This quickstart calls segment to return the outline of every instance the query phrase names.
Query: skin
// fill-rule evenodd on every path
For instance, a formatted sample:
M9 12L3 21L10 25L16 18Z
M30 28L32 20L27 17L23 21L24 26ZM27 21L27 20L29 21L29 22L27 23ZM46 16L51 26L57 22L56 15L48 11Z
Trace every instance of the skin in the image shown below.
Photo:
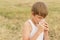
M42 21L40 20L44 18L43 17L36 15L34 15L33 11L32 13L32 19L31 19L34 24L35 24L38 29L38 30L31 39L30 38L30 34L32 30L32 28L29 22L27 21L25 22L24 27L22 30L23 40L32 40L36 40L40 33L44 31L44 40L48 40L48 26L47 22L43 22L44 26L44 30L42 26L41 28L39 24L38 25L39 21Z

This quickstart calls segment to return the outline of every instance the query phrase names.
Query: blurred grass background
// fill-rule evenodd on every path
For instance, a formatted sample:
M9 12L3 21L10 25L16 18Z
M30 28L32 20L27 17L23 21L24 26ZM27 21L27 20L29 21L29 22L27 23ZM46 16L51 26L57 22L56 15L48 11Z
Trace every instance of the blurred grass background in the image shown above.
M31 8L32 4L40 0L0 0L0 40L22 40L22 34L21 36L22 32L21 30L23 27L23 25L25 21L31 17ZM52 40L60 40L60 0L42 0L47 3L49 12L48 17L47 15L46 19L49 24L49 39Z

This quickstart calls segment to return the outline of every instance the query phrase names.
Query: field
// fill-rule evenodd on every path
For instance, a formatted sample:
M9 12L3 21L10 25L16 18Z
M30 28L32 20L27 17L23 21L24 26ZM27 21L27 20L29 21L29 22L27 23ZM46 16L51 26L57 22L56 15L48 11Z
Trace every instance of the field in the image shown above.
M21 36L22 32L21 30L23 27L23 25L25 21L31 17L31 8L32 4L40 0L0 0L0 40L22 40L22 34ZM46 18L47 23L48 21L49 27L49 39L52 40L60 40L60 0L43 0L45 3L46 1L46 3L48 6L49 13L47 17Z

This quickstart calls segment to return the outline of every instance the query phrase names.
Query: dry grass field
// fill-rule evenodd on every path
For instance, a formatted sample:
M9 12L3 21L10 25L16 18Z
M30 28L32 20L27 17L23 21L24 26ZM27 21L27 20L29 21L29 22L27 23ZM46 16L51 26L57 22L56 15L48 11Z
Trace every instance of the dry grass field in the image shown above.
M23 25L25 21L31 17L31 8L32 4L40 0L0 0L0 40L22 40L22 34L21 36L22 32L21 30L23 27ZM60 40L60 0L43 0L45 3L46 1L46 3L48 6L49 13L47 17L46 18L47 23L48 21L49 27L49 39L52 40Z

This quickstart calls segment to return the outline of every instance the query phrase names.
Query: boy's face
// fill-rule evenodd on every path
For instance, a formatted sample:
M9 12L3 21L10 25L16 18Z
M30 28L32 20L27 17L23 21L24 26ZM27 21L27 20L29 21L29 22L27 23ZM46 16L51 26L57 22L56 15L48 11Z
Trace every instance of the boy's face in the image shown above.
M35 19L36 23L38 23L42 20L40 19L43 19L43 17L38 15L33 15L34 17L34 21Z

